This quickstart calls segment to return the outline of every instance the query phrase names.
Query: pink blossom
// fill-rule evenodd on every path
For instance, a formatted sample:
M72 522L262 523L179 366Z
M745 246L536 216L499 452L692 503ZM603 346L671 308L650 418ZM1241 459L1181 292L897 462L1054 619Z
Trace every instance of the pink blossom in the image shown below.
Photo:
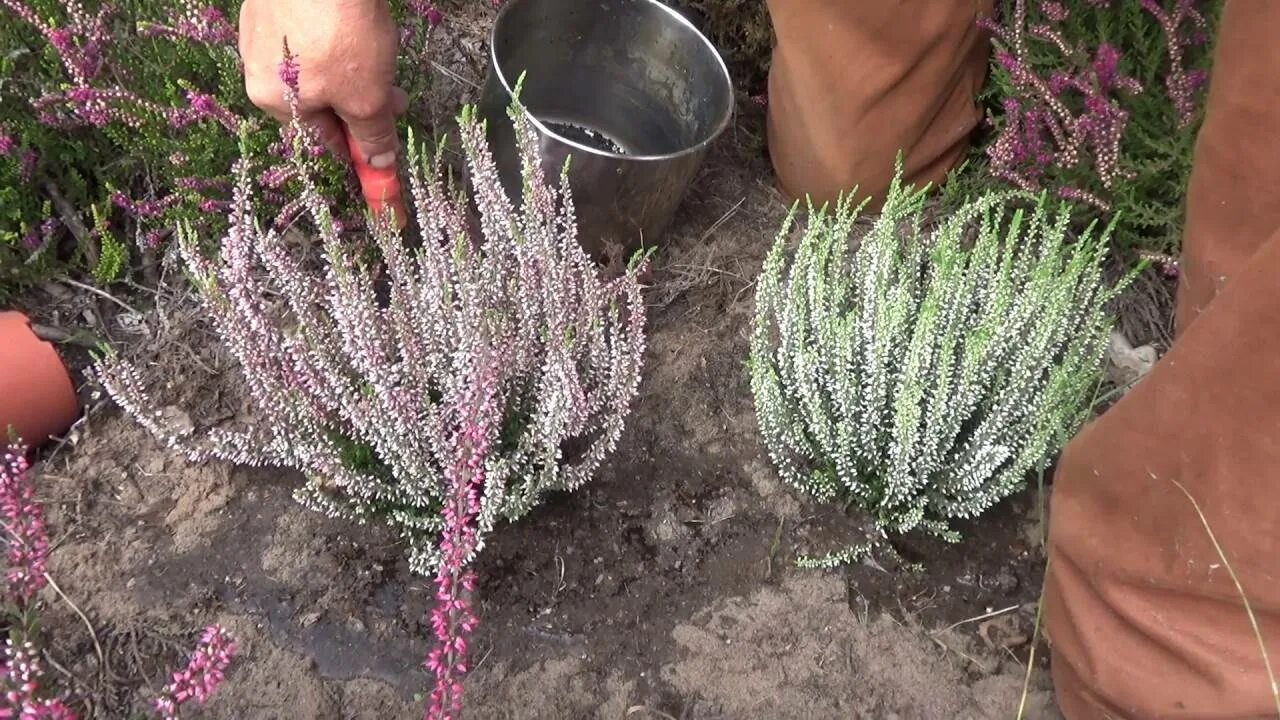
M0 6L37 30L56 52L74 83L86 84L97 76L101 68L101 50L108 40L108 22L113 10L110 2L101 2L95 15L90 15L79 0L63 0L68 22L65 26L57 26L43 20L22 0L0 0Z
M185 668L172 674L171 681L154 703L154 708L164 720L177 720L180 706L193 701L198 705L204 704L224 679L224 673L234 657L236 646L229 633L219 625L212 625L205 629Z
M49 547L42 508L36 503L30 467L25 457L25 448L10 445L0 461L0 513L7 538L6 551L7 566L6 589L9 600L23 608L47 582L45 571Z
M290 51L286 41L284 47L283 58L278 69L279 76L281 80L289 90L296 94L299 90L300 72L296 57Z
M25 149L21 151L19 158L19 177L24 182L32 181L39 162L39 155L33 150L29 149Z
M220 9L212 5L202 5L194 0L178 0L179 7L171 12L166 24L152 23L140 23L139 32L145 37L169 37L214 46L234 47L237 41L238 33L236 29L227 19Z
M1120 57L1119 51L1113 46L1107 43L1102 43L1097 48L1092 65L1093 70L1097 78L1101 90L1105 92L1115 86L1117 75L1117 69Z
M208 119L213 119L229 131L234 132L238 130L241 122L241 118L223 106L211 95L194 90L186 90L185 94L189 107L172 109L168 114L169 123L171 127L180 128Z
M480 360L474 379L459 404L459 427L451 444L454 454L453 462L446 474L449 490L442 513L445 523L440 545L442 558L436 578L436 604L429 618L438 644L429 654L425 666L436 678L425 716L426 720L452 720L462 709L461 677L468 671L466 638L478 624L478 619L470 607L469 596L475 585L475 574L466 563L476 550L475 522L480 510L479 495L485 485L485 472L491 445L496 440L500 416L496 401L496 365L499 359Z
M1043 0L1040 4L1040 8L1042 12L1050 21L1059 23L1065 21L1069 15L1069 11L1062 3L1055 0Z
M163 240L167 236L168 231L164 229L152 229L143 234L142 243L143 248L152 249L159 247Z
M58 126L65 123L55 114L56 110L68 111L73 120L96 127L103 127L113 120L132 128L140 128L149 116L162 117L169 113L166 109L129 91L120 89L104 89L81 85L76 85L60 93L51 93L33 101L33 107L42 113L41 123Z
M1192 121L1195 111L1195 95L1204 83L1203 73L1197 72L1189 73L1185 67L1183 50L1202 34L1207 25L1205 18L1194 6L1194 0L1173 0L1171 9L1167 9L1155 0L1140 0L1140 7L1155 18L1166 38L1166 48L1169 61L1169 69L1164 80L1167 94L1179 117L1180 124L1185 127ZM1190 27L1189 38L1183 35Z
M1114 46L1104 43L1097 47L1089 65L1074 72L1056 70L1043 77L1026 61L1028 37L1050 43L1067 59L1077 54L1058 31L1044 24L1028 24L1026 0L1015 0L1013 16L1007 26L991 28L998 40L994 64L1009 75L1018 103L1006 103L1002 126L987 151L993 173L1021 188L1035 190L1048 167L1073 168L1087 161L1107 189L1131 174L1120 167L1120 147L1130 116L1113 98L1116 92L1141 93L1141 84L1120 72L1121 54ZM1066 7L1054 2L1041 2L1039 6L1049 20L1065 20ZM979 25L992 26L989 18Z
M60 699L39 698L40 682L44 675L43 665L39 651L29 642L15 643L13 637L5 639L3 658L0 662L0 698L4 702L0 709L0 718L14 718L18 720L77 720L74 714Z
M409 10L418 17L425 21L429 28L434 28L440 25L443 20L443 15L433 2L426 0L409 0L408 5Z

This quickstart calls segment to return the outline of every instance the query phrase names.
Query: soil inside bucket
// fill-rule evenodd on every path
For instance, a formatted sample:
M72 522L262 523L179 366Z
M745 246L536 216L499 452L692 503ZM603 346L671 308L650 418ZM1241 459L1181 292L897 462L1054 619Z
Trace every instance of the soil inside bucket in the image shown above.
M623 155L629 154L623 146L602 131L578 124L569 122L541 120L542 124L553 133L564 139L602 152Z

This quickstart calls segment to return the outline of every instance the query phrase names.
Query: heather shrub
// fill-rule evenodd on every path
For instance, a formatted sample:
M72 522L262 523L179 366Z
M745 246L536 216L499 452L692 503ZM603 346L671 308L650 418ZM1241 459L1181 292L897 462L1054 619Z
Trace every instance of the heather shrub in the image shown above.
M1005 209L1015 198L1011 193L990 193L965 203L934 226L925 223L925 194L894 181L881 213L855 241L851 237L862 208L848 202L813 212L792 257L787 252L788 221L765 263L759 281L749 363L758 423L770 456L783 479L817 499L861 508L882 531L902 533L918 528L954 540L951 519L975 517L1022 486L1029 471L1040 468L1086 417L1090 392L1096 389L1111 322L1105 307L1119 290L1104 283L1102 269L1109 232L1088 232L1068 242L1068 212L1050 209L1043 197L1030 211Z
M336 231L333 211L312 180L317 139L296 120L287 128L294 174L303 186L298 199L317 231L321 258L308 258L262 219L254 160L249 154L238 163L228 228L215 259L203 255L200 232L189 224L179 228L180 251L216 333L239 365L256 416L247 427L215 427L199 433L166 424L138 369L115 357L98 364L94 373L111 396L149 430L196 461L207 459L297 468L307 479L296 495L303 504L335 517L389 523L407 542L411 568L436 575L437 604L431 620L440 642L428 662L438 681L431 702L431 717L448 717L460 707L458 678L467 669L465 637L477 622L466 601L475 581L469 564L498 520L520 518L553 491L572 490L586 482L617 442L638 387L644 347L644 310L638 279L640 262L615 279L605 279L580 245L566 176L549 184L540 165L537 137L525 115L512 108L523 165L523 196L517 210L501 187L481 122L464 110L459 128L478 219L478 235L470 230L468 197L453 192L443 175L439 154L410 153L410 179L421 245L410 250L388 217L371 223L373 248L354 245Z
M999 6L999 19L984 19L980 24L994 34L991 73L985 92L993 135L980 151L991 176L1026 191L1045 190L1077 203L1080 218L1119 217L1115 243L1120 249L1175 254L1180 242L1183 202L1201 110L1220 0L1141 0L1133 3L1110 0L1007 0Z
M40 594L47 586L62 594L45 571L50 547L42 508L35 498L34 483L24 447L15 444L0 450L0 518L4 527L3 542L6 564L3 604L7 634L0 656L0 717L49 720L75 720L74 699L58 692L54 684L46 680L40 623L43 606ZM177 720L180 706L205 703L219 685L235 653L235 644L229 632L214 624L204 630L185 667L172 673L168 682L151 705L156 715L165 720Z
M0 297L68 263L104 284L118 278L134 265L141 250L157 247L180 224L192 225L211 237L220 234L233 187L227 172L237 156L240 135L253 151L264 154L278 144L278 129L247 101L236 47L238 0L0 0ZM403 30L399 82L413 98L422 98L430 76L424 50L432 29L440 22L440 13L425 0L391 0L392 9ZM282 224L292 220L298 208L287 206L298 190L285 166L266 168L271 192L260 201L275 208ZM318 168L316 182L329 197L356 200L360 195L346 192L347 170L334 162ZM357 205L338 207L344 219L359 220ZM411 107L411 124L423 125L425 110Z

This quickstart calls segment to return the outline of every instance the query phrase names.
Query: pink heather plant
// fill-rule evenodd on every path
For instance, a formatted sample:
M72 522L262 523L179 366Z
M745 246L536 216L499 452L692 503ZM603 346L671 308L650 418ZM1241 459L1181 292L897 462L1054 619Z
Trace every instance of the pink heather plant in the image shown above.
M205 629L185 668L172 674L171 680L153 706L163 720L177 720L180 706L189 702L194 702L199 705L204 704L224 679L224 673L234 657L236 646L228 632L217 624Z
M1105 0L1004 0L1000 18L983 18L978 24L992 34L994 50L987 94L994 135L984 149L987 167L996 178L1026 191L1046 191L1077 203L1082 218L1113 214L1121 219L1115 242L1123 250L1176 252L1182 222L1181 209L1209 56L1207 45L1221 0L1144 0L1122 3Z
M548 185L539 160L537 140L527 118L513 110L526 181L518 211L502 189L481 121L465 110L458 126L479 219L477 235L469 228L469 204L445 183L439 155L426 163L415 148L410 154L410 182L422 247L409 250L387 217L371 223L373 248L362 248L339 236L331 210L312 181L318 139L296 119L284 130L294 179L304 190L293 200L318 230L320 270L289 248L277 228L259 223L253 180L268 181L246 156L238 163L228 231L214 260L202 254L200 239L189 227L179 231L182 256L218 335L238 364L258 417L245 428L216 427L200 433L166 424L140 370L118 358L105 359L93 372L110 395L151 432L195 461L214 460L298 468L307 479L296 497L310 508L358 521L383 520L405 537L413 570L435 576L438 605L430 618L439 643L426 662L436 679L427 717L451 718L460 706L460 678L468 669L466 637L477 624L468 597L475 584L470 564L499 518L517 519L552 491L574 489L587 481L618 441L638 386L644 350L644 310L636 266L608 281L578 243L573 202L566 183ZM281 73L296 84L296 72L287 62Z
M4 594L13 617L9 619L9 632L0 661L0 718L20 718L24 720L74 720L74 716L61 700L41 697L41 683L44 673L40 652L31 640L35 623L37 592L47 584L46 565L49 547L42 509L35 501L30 469L23 447L15 445L6 448L0 460L0 520L3 524L7 565Z
M90 14L79 0L63 0L66 13L66 25L59 26L43 19L23 0L0 0L0 5L22 20L37 29L57 54L73 82L78 85L84 85L95 78L102 66L102 53L109 41L109 19L115 10L111 2L102 2L95 13Z
M227 172L234 161L242 133L253 150L262 153L277 136L276 125L251 105L243 89L235 19L240 0L0 0L0 114L0 303L7 294L71 263L71 271L90 271L104 283L120 278L101 257L111 255L125 274L133 268L123 255L134 242L153 250L181 223L192 223L208 238L222 234L221 213L211 215L210 208L225 208L231 189ZM429 51L445 16L427 0L389 0L392 13L403 31L397 82L413 98L426 98L433 71ZM344 163L329 162L315 180L328 200L347 199L340 211L348 228L359 229L360 196L346 191L350 171ZM261 201L273 205L281 227L295 221L299 206L285 207L299 190L290 183L277 194L262 194ZM422 101L409 108L409 121L422 127L433 115ZM83 231L96 225L96 212L114 229L105 236Z
M1003 44L995 52L996 64L1006 72L1022 101L1012 96L1004 99L1004 127L988 150L992 173L1027 191L1039 190L1044 172L1049 166L1075 167L1087 158L1091 160L1104 189L1131 176L1120 168L1120 145L1130 116L1114 98L1119 93L1133 95L1143 92L1140 83L1118 72L1119 50L1105 43L1098 46L1090 63L1076 73L1056 72L1044 79L1027 62L1028 36L1053 44L1066 58L1077 53L1053 26L1027 23L1027 0L1014 0L1014 14L1007 26L985 18L979 23ZM1058 194L1109 209L1108 202L1081 188L1062 187ZM1070 13L1061 3L1041 1L1041 10L1047 18L1064 21ZM1068 103L1063 96L1070 92L1080 99L1078 103Z

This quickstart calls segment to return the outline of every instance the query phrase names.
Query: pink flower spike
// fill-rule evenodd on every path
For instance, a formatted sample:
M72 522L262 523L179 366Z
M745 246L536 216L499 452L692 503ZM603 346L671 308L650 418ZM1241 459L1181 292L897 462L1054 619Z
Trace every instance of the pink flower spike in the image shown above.
M19 607L25 607L47 582L45 571L49 548L42 508L36 502L29 464L25 458L25 447L11 445L0 459L0 513L7 528L8 539L7 550L6 596Z
M224 678L224 673L234 657L236 646L228 632L216 624L204 630L185 668L173 673L171 682L152 705L164 720L177 720L179 707L192 699L198 704L206 702Z

